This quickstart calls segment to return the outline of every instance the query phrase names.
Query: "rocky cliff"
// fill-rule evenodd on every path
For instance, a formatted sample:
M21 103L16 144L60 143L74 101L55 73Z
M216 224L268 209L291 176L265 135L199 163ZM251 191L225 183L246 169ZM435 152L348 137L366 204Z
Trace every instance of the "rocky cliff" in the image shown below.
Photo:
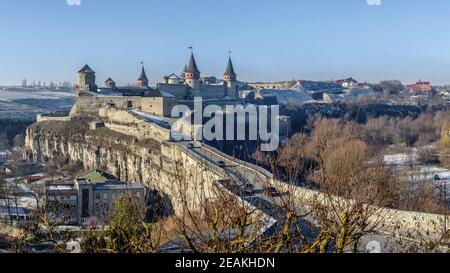
M142 182L140 183L149 184L152 176L161 170L162 166L161 151L161 143L151 139L143 140L138 140L130 136L113 131L105 127L94 130L90 130L88 120L84 119L75 119L69 122L48 121L32 124L27 130L26 145L31 149L34 159L43 162L55 161L56 162L68 161L79 162L87 169L93 169L95 168L104 169L125 181Z
M67 121L44 121L33 124L27 128L26 145L30 152L29 156L34 160L42 162L77 162L82 164L85 169L102 169L114 175L123 181L138 182L169 196L175 210L181 210L187 203L194 208L198 208L204 198L213 196L213 181L221 178L217 174L208 171L206 167L182 151L179 146L168 142L159 142L153 139L141 139L103 127L96 129L91 129L89 125L92 120L80 117Z

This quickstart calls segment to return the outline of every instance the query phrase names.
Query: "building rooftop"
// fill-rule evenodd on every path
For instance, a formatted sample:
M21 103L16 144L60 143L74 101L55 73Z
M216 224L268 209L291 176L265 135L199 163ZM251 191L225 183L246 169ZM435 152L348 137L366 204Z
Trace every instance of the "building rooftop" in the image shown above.
M78 71L78 73L96 73L86 64L83 68Z
M103 171L99 170L93 170L82 174L77 177L77 180L82 181L84 180L89 183L95 184L100 183L104 183L112 181L118 181L118 179L114 176Z
M133 86L134 87L119 87L115 89L109 88L98 88L98 92L89 92L93 95L101 97L175 97L175 96L165 91L163 91L158 88L141 87L137 87Z
M31 212L29 209L20 207L10 206L11 207L4 206L0 206L0 214L6 214L23 216L27 216L31 214Z
M94 189L97 190L120 190L135 189L139 189L143 188L143 185L139 183L135 183L115 182L109 182L111 183L98 184L94 185Z
M56 190L54 191L61 190L71 190L74 188L70 185L49 185L48 188L50 190Z
M173 79L180 79L180 77L174 73L170 74L172 75L167 76L168 78Z

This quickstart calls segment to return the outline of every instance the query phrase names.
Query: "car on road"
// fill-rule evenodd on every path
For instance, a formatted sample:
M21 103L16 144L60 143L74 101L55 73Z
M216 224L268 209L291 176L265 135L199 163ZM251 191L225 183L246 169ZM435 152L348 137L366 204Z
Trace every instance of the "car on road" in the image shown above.
M243 193L247 196L252 196L254 193L254 185L250 183L248 183L243 186Z
M269 197L277 197L281 196L280 192L274 187L266 187L264 190L264 194Z
M220 167L225 167L226 165L224 161L217 161L217 165Z
M226 180L219 180L219 184L220 182L225 188L234 193L238 193L240 191L240 187L235 181L228 179Z
M42 242L44 243L34 244L29 244L28 247L28 251L31 253L54 253L55 251L55 244L52 242Z

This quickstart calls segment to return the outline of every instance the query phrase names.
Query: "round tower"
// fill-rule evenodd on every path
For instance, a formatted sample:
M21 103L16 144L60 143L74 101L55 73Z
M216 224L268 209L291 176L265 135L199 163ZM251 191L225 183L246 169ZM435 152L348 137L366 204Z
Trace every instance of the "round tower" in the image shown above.
M224 81L226 84L226 96L230 97L231 98L237 98L237 83L236 85L237 76L234 70L233 64L230 56L228 60L228 62L226 70L223 76L224 76Z
M199 89L200 85L200 72L198 69L193 53L191 52L190 60L188 65L185 70L184 74L184 78L187 85L188 85L193 89Z

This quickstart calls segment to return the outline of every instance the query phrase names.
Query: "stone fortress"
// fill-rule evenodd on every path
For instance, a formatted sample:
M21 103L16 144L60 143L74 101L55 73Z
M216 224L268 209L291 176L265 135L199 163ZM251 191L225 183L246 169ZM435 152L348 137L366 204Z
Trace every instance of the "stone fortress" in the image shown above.
M96 83L96 78L95 71L86 64L82 69L78 71L77 101L70 114L72 116L87 114L96 114L100 108L108 105L120 108L133 108L154 115L162 117L170 117L172 108L178 103L189 104L196 97L200 97L208 104L240 104L237 77L230 56L222 81L218 81L213 77L206 77L202 78L193 53L191 52L190 59L184 70L182 78L174 74L164 77L162 83L158 83L155 87L150 87L144 66L142 66L141 74L134 87L117 87L113 79L109 78L104 82L104 87L98 87Z

